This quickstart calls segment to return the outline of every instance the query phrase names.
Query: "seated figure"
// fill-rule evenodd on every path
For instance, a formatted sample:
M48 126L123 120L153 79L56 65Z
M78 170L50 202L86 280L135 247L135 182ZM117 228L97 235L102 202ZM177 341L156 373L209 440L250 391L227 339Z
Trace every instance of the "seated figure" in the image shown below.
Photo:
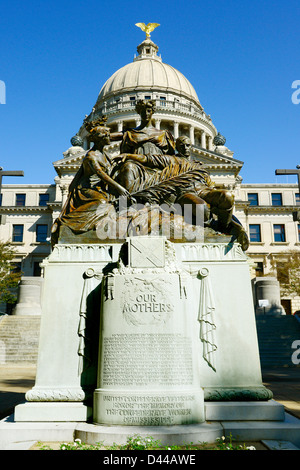
M147 100L138 103L137 108L141 117L141 124L137 129L125 132L121 147L121 154L116 159L117 164L114 171L114 177L123 187L127 189L136 201L142 203L159 204L166 203L170 205L177 203L182 207L187 204L192 205L192 212L196 222L196 212L198 204L206 204L204 213L208 219L207 204L211 212L217 216L217 223L212 226L215 230L232 235L240 242L244 251L249 247L248 237L241 225L233 216L234 197L231 193L224 190L216 189L208 173L203 167L201 162L195 161L190 161L191 141L186 137L179 137L175 144L177 154L173 154L174 140L169 132L155 129L152 125L152 116L155 108L152 102Z
M75 233L83 233L94 229L101 215L107 211L108 206L120 196L124 196L130 198L129 192L110 176L113 165L110 158L104 151L104 147L110 144L110 129L103 126L103 121L94 121L89 123L88 128L94 142L93 146L86 154L79 169L69 187L69 191L67 200L62 209L61 213L52 228L52 239L55 240L55 233L58 237L59 226L66 225Z

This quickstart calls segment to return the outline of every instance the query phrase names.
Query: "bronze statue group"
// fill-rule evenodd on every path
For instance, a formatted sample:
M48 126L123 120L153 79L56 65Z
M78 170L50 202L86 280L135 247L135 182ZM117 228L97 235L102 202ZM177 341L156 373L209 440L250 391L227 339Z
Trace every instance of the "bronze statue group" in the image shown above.
M52 236L54 243L58 240L60 228L65 225L75 234L81 234L96 229L104 223L105 217L112 208L118 212L120 197L128 207L135 205L157 207L184 208L189 207L192 217L191 224L197 224L197 208L203 207L204 224L216 231L229 235L241 245L243 250L247 250L249 243L247 234L240 223L233 215L234 197L230 192L215 187L202 162L190 160L191 142L187 136L181 136L175 141L169 130L161 130L153 127L152 118L155 111L155 102L151 100L140 100L135 107L141 119L141 124L136 128L113 133L105 125L105 118L86 122L86 128L94 145L86 154L78 171L70 185L68 197L60 215L53 225ZM120 141L120 154L112 159L104 148L113 141ZM147 234L147 228L144 227L143 234Z

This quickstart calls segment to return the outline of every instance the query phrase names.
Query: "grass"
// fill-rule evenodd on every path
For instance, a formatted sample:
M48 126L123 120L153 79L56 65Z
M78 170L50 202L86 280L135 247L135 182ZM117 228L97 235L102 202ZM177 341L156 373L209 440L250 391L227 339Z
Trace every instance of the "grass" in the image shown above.
M74 442L64 443L58 443L53 447L53 443L37 443L34 450L63 450L67 451L84 450L132 450L136 451L141 450L145 451L150 450L210 450L256 450L255 445L248 445L234 441L231 435L227 438L224 436L217 438L215 443L211 444L205 443L206 442L196 444L192 443L179 446L177 445L163 446L159 440L155 440L151 437L142 437L138 435L133 435L127 439L126 443L122 445L114 444L111 446L106 446L102 443L90 444L83 443L80 439L75 439Z

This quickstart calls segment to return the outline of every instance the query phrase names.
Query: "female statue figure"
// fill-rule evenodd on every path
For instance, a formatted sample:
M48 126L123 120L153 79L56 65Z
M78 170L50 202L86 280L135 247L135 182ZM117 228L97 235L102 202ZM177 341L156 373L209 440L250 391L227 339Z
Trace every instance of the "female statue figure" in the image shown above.
M81 166L70 185L68 197L66 202L59 217L55 222L52 231L56 231L60 225L67 225L75 233L81 233L95 229L95 225L103 211L104 215L110 204L120 196L124 196L130 198L129 192L110 176L113 165L109 157L105 152L104 147L110 144L110 128L104 127L102 121L94 121L89 123L88 128L94 142L93 147L88 151L83 160Z

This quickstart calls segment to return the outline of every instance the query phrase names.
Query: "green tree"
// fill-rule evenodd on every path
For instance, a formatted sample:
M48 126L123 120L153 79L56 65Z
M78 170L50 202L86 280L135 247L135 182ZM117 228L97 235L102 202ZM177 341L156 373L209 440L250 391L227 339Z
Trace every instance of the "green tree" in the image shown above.
M16 294L12 290L17 287L21 277L21 272L16 272L15 269L16 267L13 262L13 258L16 256L16 252L13 246L8 242L0 242L0 302L12 304L16 302L17 298Z
M300 296L300 250L291 250L284 253L284 258L279 262L278 260L276 263L277 278L280 283L281 291L281 296Z

